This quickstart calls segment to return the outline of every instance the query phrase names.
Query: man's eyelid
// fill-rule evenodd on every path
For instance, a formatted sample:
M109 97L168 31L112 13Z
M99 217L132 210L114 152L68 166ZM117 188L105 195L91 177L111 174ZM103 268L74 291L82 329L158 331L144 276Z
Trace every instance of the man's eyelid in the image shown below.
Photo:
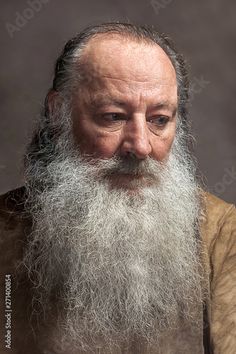
M152 109L150 110L147 115L150 117L159 116L165 116L170 118L171 119L176 117L177 112L177 108L173 107L158 107L154 109Z
M124 109L124 108L116 106L117 105L103 105L105 106L101 106L99 110L98 108L97 112L99 112L99 114L127 114L127 113Z
M123 120L127 120L127 114L126 114L123 112L112 111L110 112L106 112L102 114L103 117L107 117L109 116L116 115L118 119Z
M147 120L148 122L152 120L156 120L160 118L165 118L167 122L168 121L171 120L172 117L168 115L164 114L159 114L161 113L153 115L152 115L148 117L147 116Z

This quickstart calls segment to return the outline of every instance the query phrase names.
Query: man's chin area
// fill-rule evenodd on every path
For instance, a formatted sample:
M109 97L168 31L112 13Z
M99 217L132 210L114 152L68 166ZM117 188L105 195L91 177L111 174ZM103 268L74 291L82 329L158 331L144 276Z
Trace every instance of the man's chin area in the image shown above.
M115 173L107 176L106 179L108 181L109 185L112 189L121 189L128 192L129 194L138 193L143 189L153 187L156 183L156 182L152 176L148 175L133 174L123 173Z

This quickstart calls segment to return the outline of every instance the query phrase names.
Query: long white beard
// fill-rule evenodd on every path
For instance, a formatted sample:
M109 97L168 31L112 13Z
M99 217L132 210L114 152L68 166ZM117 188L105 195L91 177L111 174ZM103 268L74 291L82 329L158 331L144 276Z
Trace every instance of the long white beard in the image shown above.
M149 158L141 163L124 162L116 159L102 160L92 163L78 156L58 157L44 171L37 170L35 176L28 172L30 208L34 223L33 230L25 256L24 262L39 289L36 293L42 304L49 303L53 295L64 310L59 313L58 333L63 337L63 341L92 352L96 346L112 347L113 345L132 340L135 336L153 342L158 342L162 335L181 324L195 322L202 297L198 231L199 203L198 187L191 171L192 166L190 162L183 158L184 152L179 147L174 149L165 163L161 164ZM118 170L127 173L148 173L157 182L143 188L141 182L133 182L133 187L138 188L138 193L131 193L123 188L111 188L108 176ZM41 180L44 184L44 190L38 193L34 187L35 180Z

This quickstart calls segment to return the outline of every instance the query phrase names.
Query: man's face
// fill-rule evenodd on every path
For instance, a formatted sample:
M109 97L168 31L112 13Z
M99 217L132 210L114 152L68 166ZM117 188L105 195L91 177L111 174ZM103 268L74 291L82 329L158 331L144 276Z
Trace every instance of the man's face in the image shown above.
M83 65L83 80L73 99L73 133L82 153L101 158L109 158L113 156L124 157L131 153L141 160L149 156L156 160L161 161L167 157L175 136L177 103L177 87L175 70L168 57L159 46L129 41L117 36L105 36L101 35L91 40L83 53L82 59Z

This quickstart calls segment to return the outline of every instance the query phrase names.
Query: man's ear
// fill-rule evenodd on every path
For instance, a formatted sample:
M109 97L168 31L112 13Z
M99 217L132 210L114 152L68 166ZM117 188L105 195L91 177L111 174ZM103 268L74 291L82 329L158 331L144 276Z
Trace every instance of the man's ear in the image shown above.
M62 104L62 100L63 100L59 92L54 90L55 89L51 89L48 93L46 97L45 108L47 117L53 119L53 120L57 119L58 113L60 108Z

